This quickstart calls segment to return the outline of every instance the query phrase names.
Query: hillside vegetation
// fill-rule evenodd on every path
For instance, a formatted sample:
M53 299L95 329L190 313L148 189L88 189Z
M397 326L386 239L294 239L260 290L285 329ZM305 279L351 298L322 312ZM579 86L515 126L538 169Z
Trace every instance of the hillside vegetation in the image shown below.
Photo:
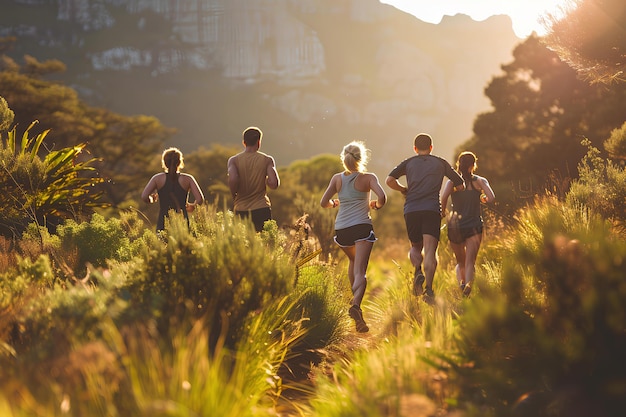
M479 153L479 172L493 183L498 203L483 207L485 229L471 298L461 296L454 273L455 262L444 232L440 243L433 306L413 296L401 198L392 194L384 209L371 213L377 237L367 273L368 287L362 308L371 332L357 335L347 312L351 293L346 274L347 262L332 243L334 211L321 209L318 201L331 174L342 169L337 155L325 154L279 167L282 184L271 196L275 218L259 233L230 211L225 161L235 150L219 146L190 153L185 168L197 176L209 200L192 213L189 225L173 212L163 233L154 232L154 209L136 201L139 188L158 168L157 154L171 133L152 117L126 117L85 105L70 88L43 79L64 67L59 61L40 62L28 55L22 67L4 53L15 40L0 39L0 92L11 100L0 97L0 413L1 417L95 416L181 417L200 416L273 416L622 417L626 404L626 281L624 275L626 256L626 121L622 112L624 32L605 16L626 22L626 6L618 0L582 0L545 39L530 37L514 51L515 60L485 90L495 109L476 118L473 137L461 147Z
M626 286L622 278L626 252L620 217L601 217L591 202L612 196L598 193L589 201L584 193L569 192L566 202L547 196L519 212L509 224L490 221L479 263L477 289L468 300L462 297L456 286L452 257L444 237L439 251L440 265L435 279L436 303L433 307L411 296L409 281L412 274L404 242L378 241L367 277L371 280L363 309L373 331L367 336L356 336L346 313L350 295L342 257L318 256L318 243L298 228L287 234L268 221L264 231L256 235L251 225L214 206L203 206L193 215L191 231L183 220L173 216L165 234L158 236L132 210L108 219L96 213L82 223L68 219L52 232L31 222L19 239L3 239L0 318L1 349L0 411L7 416L54 415L92 416L133 415L188 416L192 415L249 416L301 415L306 416L429 416L433 415L616 416L622 411L626 395L626 371L620 357L625 348ZM602 173L613 165L597 159L579 185Z

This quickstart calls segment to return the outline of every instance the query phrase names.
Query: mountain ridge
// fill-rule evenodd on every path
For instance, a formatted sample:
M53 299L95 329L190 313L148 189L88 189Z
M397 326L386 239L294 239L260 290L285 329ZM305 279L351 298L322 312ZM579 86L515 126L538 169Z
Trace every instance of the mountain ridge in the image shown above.
M58 58L69 68L59 79L75 88L86 102L125 114L145 114L157 116L164 124L179 129L170 144L187 151L217 143L239 145L241 131L250 125L259 125L266 135L264 149L275 156L280 166L321 153L338 153L345 141L361 139L375 152L371 163L385 168L410 155L412 137L423 130L434 135L436 153L450 159L456 146L470 137L473 118L489 106L482 90L501 65L510 60L513 48L517 42L509 16L494 16L478 23L465 15L445 17L439 25L430 24L375 0L182 0L174 2L151 0L15 0L4 6L0 22L0 36L17 35L20 42L13 55L29 54L41 59ZM194 14L192 4L204 12Z

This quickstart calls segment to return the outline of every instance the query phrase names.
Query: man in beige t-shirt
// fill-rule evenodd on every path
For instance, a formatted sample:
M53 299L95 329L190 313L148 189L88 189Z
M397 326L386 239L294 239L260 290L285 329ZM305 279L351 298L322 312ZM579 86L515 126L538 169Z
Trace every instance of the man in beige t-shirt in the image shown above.
M273 157L259 151L263 135L260 129L256 127L248 127L243 133L243 145L246 149L228 159L228 184L234 200L234 210L237 215L244 217L250 216L257 232L262 231L265 221L272 219L271 212L271 204L266 192L267 188L276 189L280 185L280 181Z

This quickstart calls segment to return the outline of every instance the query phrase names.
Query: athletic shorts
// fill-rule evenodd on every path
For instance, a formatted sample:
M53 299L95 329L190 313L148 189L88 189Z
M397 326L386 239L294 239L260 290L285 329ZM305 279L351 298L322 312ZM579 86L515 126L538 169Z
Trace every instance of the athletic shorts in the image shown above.
M424 234L430 235L439 240L440 236L441 216L439 212L431 211L416 211L407 213L404 216L408 236L411 242L416 243L422 242Z
M237 215L243 218L250 216L253 223L257 232L263 231L264 223L267 221L272 219L271 211L271 207L266 207L258 209L246 211L236 211Z
M465 242L469 238L475 235L482 234L483 230L483 226L481 224L480 226L470 227L462 227L458 228L452 227L448 227L448 238L450 242L457 244L461 244Z
M351 226L343 229L335 230L335 235L334 240L340 247L349 247L354 246L357 241L362 241L375 242L377 239L375 235L371 224L358 224L360 225Z

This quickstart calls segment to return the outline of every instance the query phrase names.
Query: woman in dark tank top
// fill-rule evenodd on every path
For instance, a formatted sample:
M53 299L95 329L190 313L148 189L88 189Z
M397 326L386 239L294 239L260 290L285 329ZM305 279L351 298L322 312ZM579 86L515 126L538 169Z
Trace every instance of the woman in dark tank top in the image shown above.
M445 185L441 195L442 215L447 218L448 237L457 261L456 269L456 276L461 290L465 296L469 296L475 276L475 263L482 240L483 226L483 220L481 214L481 203L490 203L496 198L487 179L474 174L477 164L477 158L474 153L465 151L460 154L457 161L457 169L463 178L465 185L465 189L460 191L454 191L454 186L449 180ZM446 216L446 209L448 198L451 198L451 213Z
M171 210L182 213L189 224L189 220L188 213L193 212L197 204L202 204L204 201L204 196L195 179L192 175L179 172L184 166L183 154L178 148L168 148L163 153L161 159L162 166L165 172L155 174L150 180L142 192L142 200L149 203L159 202L159 212L156 228L157 232L164 230L165 218ZM193 203L188 203L188 196L191 191L195 199Z

